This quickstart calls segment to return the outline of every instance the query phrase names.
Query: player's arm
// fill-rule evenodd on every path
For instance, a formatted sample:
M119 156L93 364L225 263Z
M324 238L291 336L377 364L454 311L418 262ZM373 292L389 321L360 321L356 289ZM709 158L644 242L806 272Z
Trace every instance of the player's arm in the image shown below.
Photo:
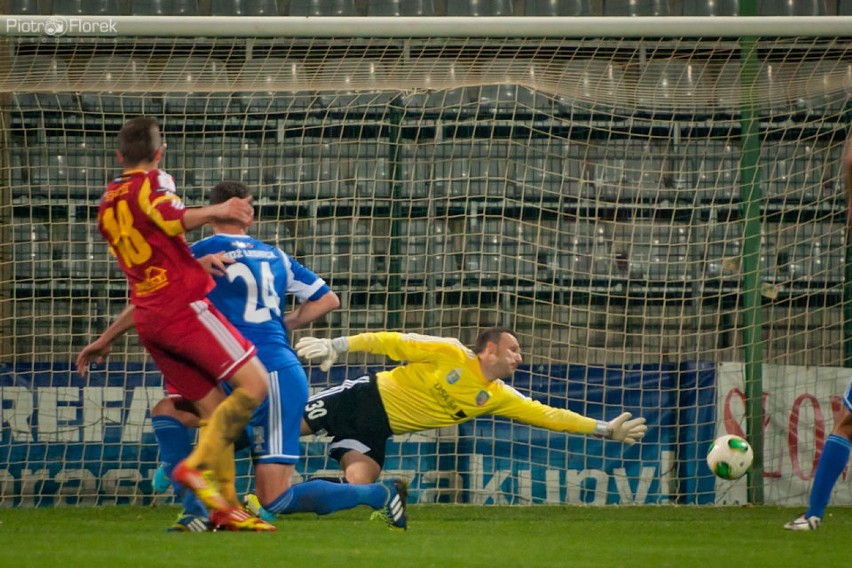
M504 392L494 414L512 419L549 430L593 435L633 444L644 436L647 430L644 418L632 418L631 413L625 412L610 421L597 420L566 409L552 407L531 399L522 395L510 387L503 385Z
M281 259L283 268L287 273L287 289L279 292L279 296L283 304L285 293L292 294L300 303L297 307L284 315L283 320L286 330L291 331L302 328L340 307L340 299L319 276L279 249L276 249L276 253ZM284 308L282 304L280 313L284 313Z
M93 342L82 349L76 360L77 373L84 377L88 374L88 367L91 362L102 363L106 357L110 354L112 345L115 341L135 326L133 316L135 308L132 304L128 304L125 308L102 334Z
M329 290L315 300L309 300L301 304L296 308L285 315L283 319L285 327L289 332L306 326L336 309L340 307L340 301L338 296L333 291Z
M222 203L195 208L187 208L182 218L182 224L185 232L212 222L234 222L246 227L252 226L253 218L253 209L250 203L252 196L244 198L234 197Z
M341 354L349 351L364 352L386 356L397 361L427 361L437 358L474 358L474 354L457 340L409 333L405 334L396 332L369 332L360 334L329 339L307 337L300 339L296 346L297 354L305 359L321 361L320 369L328 370Z
M162 231L171 236L177 235L215 221L239 223L245 227L251 226L254 214L251 205L251 197L241 198L234 197L222 203L194 208L186 208L176 193L173 176L158 170L145 180L138 197L138 206Z
M206 271L214 277L227 275L227 266L237 261L230 257L224 252L220 252L218 253L212 253L200 257L196 257L198 261ZM195 252L194 248L191 249Z

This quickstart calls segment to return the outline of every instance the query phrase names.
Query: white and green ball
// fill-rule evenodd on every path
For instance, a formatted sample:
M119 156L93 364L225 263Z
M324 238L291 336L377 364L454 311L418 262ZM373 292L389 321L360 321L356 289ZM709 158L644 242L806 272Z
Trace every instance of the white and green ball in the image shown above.
M725 435L718 438L710 445L706 459L708 465L713 474L720 478L727 480L735 480L746 474L753 462L754 455L752 447L744 438L734 435Z

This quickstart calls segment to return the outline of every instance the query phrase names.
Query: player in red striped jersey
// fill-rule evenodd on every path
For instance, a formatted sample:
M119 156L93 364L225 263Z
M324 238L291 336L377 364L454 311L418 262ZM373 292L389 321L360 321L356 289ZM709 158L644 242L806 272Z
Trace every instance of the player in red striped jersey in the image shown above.
M135 325L142 343L170 384L185 398L193 402L207 427L202 428L197 447L173 472L174 479L194 492L210 510L212 523L228 530L276 530L273 526L244 512L239 506L233 484L234 472L233 444L268 391L268 372L256 356L256 351L205 297L214 286L213 280L191 254L183 233L214 221L234 221L249 226L254 218L250 198L233 198L223 203L199 208L186 208L175 192L173 177L157 168L164 151L159 125L153 117L141 116L130 120L120 129L117 158L125 170L106 187L98 212L99 229L131 285L131 303L101 336L78 355L77 368L84 375L91 360L101 361L109 354L112 341ZM227 380L235 389L226 399L218 382Z

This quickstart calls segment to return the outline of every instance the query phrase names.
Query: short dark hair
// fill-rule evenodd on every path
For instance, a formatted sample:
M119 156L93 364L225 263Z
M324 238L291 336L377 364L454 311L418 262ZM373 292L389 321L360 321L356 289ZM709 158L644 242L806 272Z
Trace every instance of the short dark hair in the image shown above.
M216 204L225 202L234 197L245 198L251 195L249 187L240 181L230 180L226 180L218 183L211 191L210 198L210 204Z
M120 130L118 137L118 150L124 158L125 166L131 166L145 162L154 160L154 155L162 145L162 140L158 122L153 116L138 116L127 121Z
M512 331L501 326L495 326L483 330L477 337L475 342L474 351L477 354L481 353L485 350L488 343L491 342L498 344L503 334L509 334L517 339L516 334Z

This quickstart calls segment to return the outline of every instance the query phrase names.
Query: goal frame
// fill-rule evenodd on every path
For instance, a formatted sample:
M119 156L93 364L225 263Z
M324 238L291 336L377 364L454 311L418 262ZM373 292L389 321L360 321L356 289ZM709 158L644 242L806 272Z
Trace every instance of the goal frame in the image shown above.
M43 36L49 24L61 18L70 23L65 32L56 35L65 38L143 37L318 38L333 39L352 38L427 39L432 37L457 38L728 38L738 41L743 77L754 77L757 37L852 37L852 16L826 17L650 17L640 18L618 17L460 17L409 17L387 18L365 17L238 17L84 16L1 16L0 35L5 41ZM743 284L745 327L744 361L746 372L748 433L756 454L749 484L749 502L762 504L763 446L762 428L750 426L763 424L761 357L760 279L758 275L760 195L756 188L756 176L744 176L740 186L745 223L743 264L746 275ZM743 171L755 171L756 155L757 119L745 95L741 116L743 151L741 166ZM851 301L844 287L844 304ZM751 86L743 81L744 95ZM850 346L850 337L844 337L844 345ZM848 242L846 258L852 258ZM851 322L844 319L844 332Z

